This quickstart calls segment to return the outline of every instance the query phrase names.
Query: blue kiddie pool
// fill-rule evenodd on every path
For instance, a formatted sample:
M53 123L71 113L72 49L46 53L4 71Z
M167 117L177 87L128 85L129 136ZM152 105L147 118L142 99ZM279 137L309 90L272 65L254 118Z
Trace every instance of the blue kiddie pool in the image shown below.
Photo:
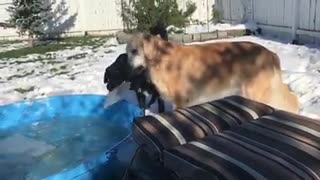
M120 179L136 147L130 136L132 121L134 117L140 116L142 111L137 106L126 101L121 101L112 105L105 110L103 106L107 97L98 95L68 95L64 96L56 96L32 101L20 102L3 106L0 106L0 177L4 180L41 180L60 180L79 179L83 180L104 179L109 179L113 180Z

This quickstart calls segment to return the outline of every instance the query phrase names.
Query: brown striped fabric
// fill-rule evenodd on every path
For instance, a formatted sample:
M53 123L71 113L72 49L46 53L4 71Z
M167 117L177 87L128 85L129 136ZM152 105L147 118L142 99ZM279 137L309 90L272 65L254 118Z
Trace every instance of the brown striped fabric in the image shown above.
M209 103L219 108L220 108L228 113L232 116L237 119L242 123L252 121L250 120L255 119L264 115L272 113L274 110L273 108L265 104L260 103L255 101L244 98L240 96L230 96L220 100L211 102Z
M164 163L166 167L173 170L186 179L198 179L199 176L210 179L214 177L231 180L240 179L248 179L295 180L320 180L320 125L319 121L282 111L276 111L270 115L264 116L256 120L218 134L210 136L198 141L193 141L181 146L164 151Z
M240 125L242 123L251 121L261 116L272 113L274 110L270 107L260 103L236 96L229 97L211 102L198 105L187 108L178 109L172 112L168 112L160 114L150 115L144 117L136 118L133 125L133 132L136 142L141 145L145 145L147 152L156 158L161 158L161 154L163 150L187 143L188 142L200 139Z

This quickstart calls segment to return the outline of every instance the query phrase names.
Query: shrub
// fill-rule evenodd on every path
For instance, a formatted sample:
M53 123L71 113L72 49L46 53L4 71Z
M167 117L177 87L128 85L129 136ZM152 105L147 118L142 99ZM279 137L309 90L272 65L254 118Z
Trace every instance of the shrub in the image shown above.
M218 9L214 4L212 7L212 13L211 22L215 24L218 23L220 23L222 18L221 14L218 10Z
M162 26L167 27L171 25L180 28L185 27L189 23L191 15L195 12L196 8L195 3L191 3L189 0L186 4L186 11L179 9L178 4L176 0L129 0L129 3L122 3L122 11L121 15L125 25L125 30L130 32L134 31L145 32L150 30L150 28L157 26Z
M39 37L39 36L43 35L44 29L48 20L50 17L51 6L52 4L47 0L13 0L12 4L7 10L9 13L10 17L8 21L7 22L18 29L18 34L23 35L27 34L29 38L29 46L32 47L34 46L34 39Z

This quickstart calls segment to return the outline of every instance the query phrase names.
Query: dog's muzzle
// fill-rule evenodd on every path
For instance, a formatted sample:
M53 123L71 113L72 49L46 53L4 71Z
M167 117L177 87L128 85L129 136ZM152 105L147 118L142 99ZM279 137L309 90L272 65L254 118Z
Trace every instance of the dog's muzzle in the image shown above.
M111 70L107 68L104 75L104 84L107 84L106 87L108 91L112 91L113 90L120 85L126 80L125 78L120 71L109 71Z
M119 86L124 82L129 82L137 76L138 76L142 73L144 69L142 66L137 68L133 68L129 65L128 61L127 56L126 54L122 54L116 59L117 60L105 69L104 78L104 84L107 84L106 87L110 92Z

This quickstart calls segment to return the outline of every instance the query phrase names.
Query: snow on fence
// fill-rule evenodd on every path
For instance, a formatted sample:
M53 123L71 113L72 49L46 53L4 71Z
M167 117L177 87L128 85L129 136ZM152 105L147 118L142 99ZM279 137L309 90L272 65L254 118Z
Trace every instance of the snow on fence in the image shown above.
M53 5L54 16L48 30L52 33L59 33L76 34L74 35L83 34L86 32L98 34L99 33L113 33L123 29L123 23L120 16L121 8L121 2L126 0L54 0L55 2L54 7ZM206 22L211 16L211 7L214 3L215 0L191 0L197 4L197 11L193 14L193 18L203 22ZM12 0L0 0L0 23L5 22L9 16L5 9L11 4ZM10 28L6 28L0 27L0 38L11 38L9 37L16 38L17 35L15 29ZM178 4L179 4L181 8L185 8L187 0L178 0Z
M307 36L315 38L320 38L320 0L216 0L216 3L222 15L224 20L228 22L243 22L252 21L256 23L263 29L267 29L273 31L281 32L290 33L291 38L296 38L296 34L302 36Z

